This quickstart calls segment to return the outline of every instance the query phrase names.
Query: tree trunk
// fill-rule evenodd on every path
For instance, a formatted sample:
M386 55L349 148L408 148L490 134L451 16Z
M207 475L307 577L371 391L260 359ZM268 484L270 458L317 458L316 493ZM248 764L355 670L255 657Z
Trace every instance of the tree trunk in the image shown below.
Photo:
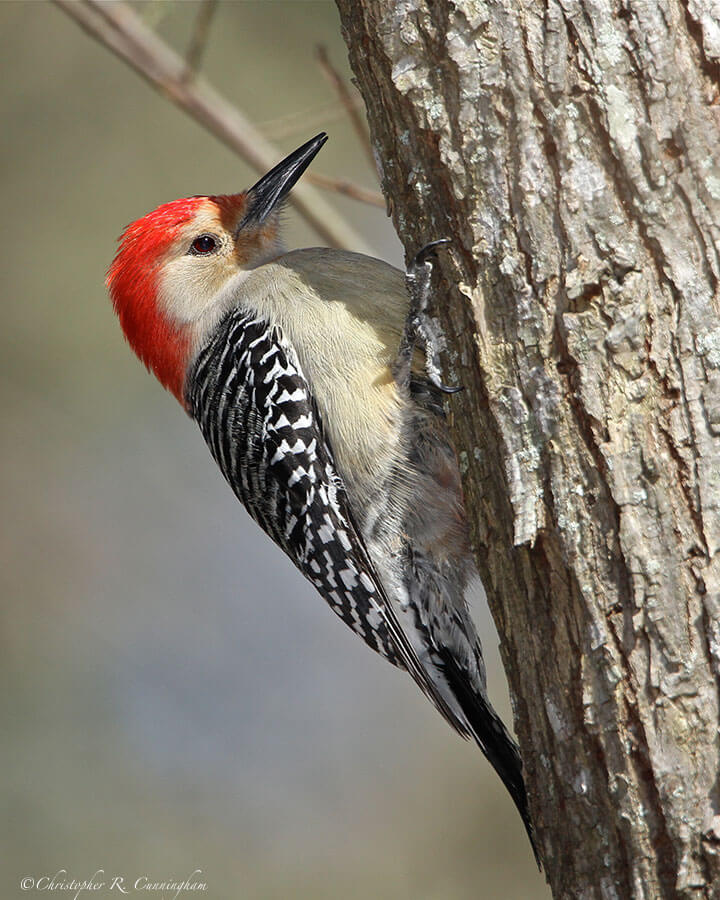
M442 284L435 309L447 336L445 380L466 388L448 401L481 574L499 630L542 856L555 898L695 898L720 896L720 815L718 724L720 712L720 242L720 105L720 11L699 0L545 0L338 0L351 61L364 96L384 187L399 234L409 254L431 239L451 237L451 251L441 251Z

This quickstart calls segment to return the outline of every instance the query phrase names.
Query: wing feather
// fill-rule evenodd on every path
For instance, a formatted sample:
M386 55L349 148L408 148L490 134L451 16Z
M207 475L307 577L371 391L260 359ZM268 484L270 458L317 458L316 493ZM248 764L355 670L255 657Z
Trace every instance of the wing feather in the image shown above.
M278 328L248 312L237 309L227 317L195 363L188 382L191 408L211 451L229 484L253 517L317 589L336 614L374 649L394 664L405 669L453 726L457 721L422 664L402 627L356 524L342 479L337 471L320 416L295 351Z

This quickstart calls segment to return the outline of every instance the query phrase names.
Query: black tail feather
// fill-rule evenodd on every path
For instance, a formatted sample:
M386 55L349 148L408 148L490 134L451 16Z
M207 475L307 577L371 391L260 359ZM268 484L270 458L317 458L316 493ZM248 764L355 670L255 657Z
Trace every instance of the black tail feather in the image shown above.
M527 794L522 773L522 762L517 744L510 736L501 720L484 697L473 689L466 675L448 652L441 652L444 672L449 685L470 725L476 741L508 790L522 818L538 867L542 872L542 867L529 814Z

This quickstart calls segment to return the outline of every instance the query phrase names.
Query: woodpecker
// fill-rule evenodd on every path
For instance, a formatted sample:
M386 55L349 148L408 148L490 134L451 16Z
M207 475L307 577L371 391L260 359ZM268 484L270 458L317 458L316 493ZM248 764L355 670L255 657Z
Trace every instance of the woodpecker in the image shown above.
M375 651L411 676L452 727L464 737L474 739L504 782L522 817L537 858L518 748L488 700L481 645L466 604L468 593L479 579L471 553L457 462L444 418L443 393L453 391L439 380L437 336L427 313L434 257L443 240L423 247L404 273L378 259L333 249L309 248L286 252L280 238L279 212L285 198L328 138L323 132L293 152L243 194L196 196L167 203L127 227L106 280L122 329L135 353L196 421L224 477L253 518L318 590L333 611Z

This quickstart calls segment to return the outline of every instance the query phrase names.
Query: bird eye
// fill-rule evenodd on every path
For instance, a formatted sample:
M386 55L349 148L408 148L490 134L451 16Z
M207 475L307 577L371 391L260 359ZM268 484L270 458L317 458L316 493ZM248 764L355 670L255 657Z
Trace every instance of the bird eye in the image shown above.
M217 247L217 241L212 235L204 234L194 239L191 246L191 253L198 255L206 255L212 253Z

